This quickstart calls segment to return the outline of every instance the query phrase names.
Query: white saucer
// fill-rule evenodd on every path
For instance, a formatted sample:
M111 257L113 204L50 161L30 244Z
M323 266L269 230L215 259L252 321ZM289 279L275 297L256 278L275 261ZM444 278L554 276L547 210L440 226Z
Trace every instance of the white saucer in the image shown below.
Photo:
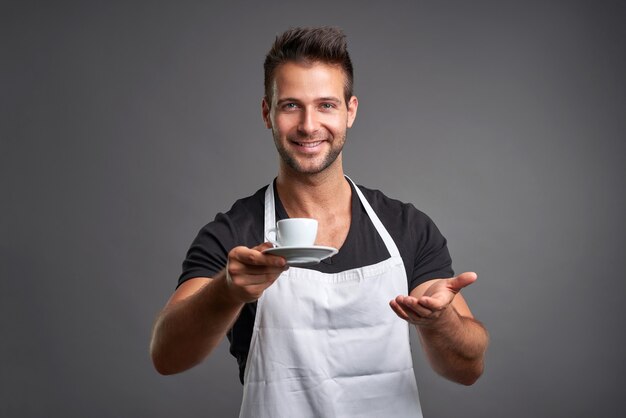
M287 264L291 266L295 266L312 265L320 263L323 260L336 254L337 254L338 250L332 247L320 246L310 246L304 247L286 246L284 247L277 247L264 250L263 253L281 256L287 260Z

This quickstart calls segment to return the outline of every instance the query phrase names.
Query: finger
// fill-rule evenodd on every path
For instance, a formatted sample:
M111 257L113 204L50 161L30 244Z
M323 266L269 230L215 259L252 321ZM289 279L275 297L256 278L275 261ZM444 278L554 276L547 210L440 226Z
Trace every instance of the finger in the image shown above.
M229 270L230 274L249 275L251 276L256 275L275 274L279 274L288 269L288 265L283 266L267 265L250 265L241 263L234 259L229 265Z
M256 286L266 287L272 284L288 267L287 265L279 266L267 266L247 265L242 263L235 258L229 259L226 270L226 274L227 282L236 286L236 287L252 289ZM232 256L236 257L237 253Z
M270 242L264 242L252 248L253 249L261 252L266 249L272 248L275 246Z
M236 285L244 287L257 286L261 285L266 287L272 284L281 274L267 274L263 275L236 276L232 280Z
M396 314L398 316L402 319L408 322L414 324L418 324L424 320L420 317L413 311L407 308L405 309L402 305L398 304L396 300L390 301L390 305Z
M252 288L256 286L266 287L272 284L289 266L282 267L284 268L271 267L272 271L267 271L268 267L250 266L246 266L235 261L234 266L228 265L226 273L226 276L228 283L240 287ZM253 274L250 273L249 269L259 269L264 268L265 272L258 270Z
M415 308L422 313L418 313L417 311L402 304L399 304L400 309L401 308L408 318L407 321L412 324L417 325L423 325L429 323L434 313L430 311L419 307Z
M409 317L405 311L402 308L395 300L391 300L390 302L390 306L397 316L404 320L409 321Z
M426 309L430 310L431 312L435 312L444 309L451 302L445 301L435 297L423 296L419 298L418 304Z
M409 315L413 314L418 317L428 317L434 312L427 307L426 307L418 303L418 301L416 298L409 296L397 296L396 301L405 311Z
M253 249L263 253L263 251L267 249L273 248L276 246L270 242L264 242L254 247ZM284 261L284 257L276 255L268 254L263 254L264 256L269 257L283 259ZM273 263L278 263L278 265L283 265L281 261L274 260ZM285 260L284 266L285 265L287 265Z
M461 289L473 283L477 280L477 274L473 272L466 272L448 280L448 287L457 294Z
M240 280L258 283L267 279L265 278L274 278L280 276L288 268L273 268L270 270L259 270L258 268L250 271L249 267L245 269L240 269L236 267L231 266L228 272L231 277L240 279Z
M241 246L235 248L229 253L229 257L243 264L253 266L255 265L260 266L269 266L271 265L280 267L284 267L286 264L286 260L282 257L271 255L262 254L259 250Z

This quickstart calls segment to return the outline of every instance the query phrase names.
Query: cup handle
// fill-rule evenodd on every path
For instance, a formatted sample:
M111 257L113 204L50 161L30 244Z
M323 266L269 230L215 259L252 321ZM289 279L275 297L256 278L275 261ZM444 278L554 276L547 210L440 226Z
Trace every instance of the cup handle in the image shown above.
M271 243L272 243L274 247L278 247L280 246L278 242L278 235L277 228L275 227L271 227L267 232L266 236L266 240ZM274 237L272 238L271 234L272 235L273 233Z

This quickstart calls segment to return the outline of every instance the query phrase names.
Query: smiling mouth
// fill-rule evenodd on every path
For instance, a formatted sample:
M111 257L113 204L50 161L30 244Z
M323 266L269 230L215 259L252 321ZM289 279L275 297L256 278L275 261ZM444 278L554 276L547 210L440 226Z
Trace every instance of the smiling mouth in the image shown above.
M309 148L313 148L321 144L324 141L305 142L303 142L291 141L295 144L302 147Z

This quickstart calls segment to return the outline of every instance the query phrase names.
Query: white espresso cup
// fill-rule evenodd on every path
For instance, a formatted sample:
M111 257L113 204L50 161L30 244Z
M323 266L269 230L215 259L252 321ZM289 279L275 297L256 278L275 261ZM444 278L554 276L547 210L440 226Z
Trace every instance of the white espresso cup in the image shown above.
M307 218L289 218L278 221L275 227L269 228L267 239L277 247L308 247L314 245L317 233L318 223L317 219Z

